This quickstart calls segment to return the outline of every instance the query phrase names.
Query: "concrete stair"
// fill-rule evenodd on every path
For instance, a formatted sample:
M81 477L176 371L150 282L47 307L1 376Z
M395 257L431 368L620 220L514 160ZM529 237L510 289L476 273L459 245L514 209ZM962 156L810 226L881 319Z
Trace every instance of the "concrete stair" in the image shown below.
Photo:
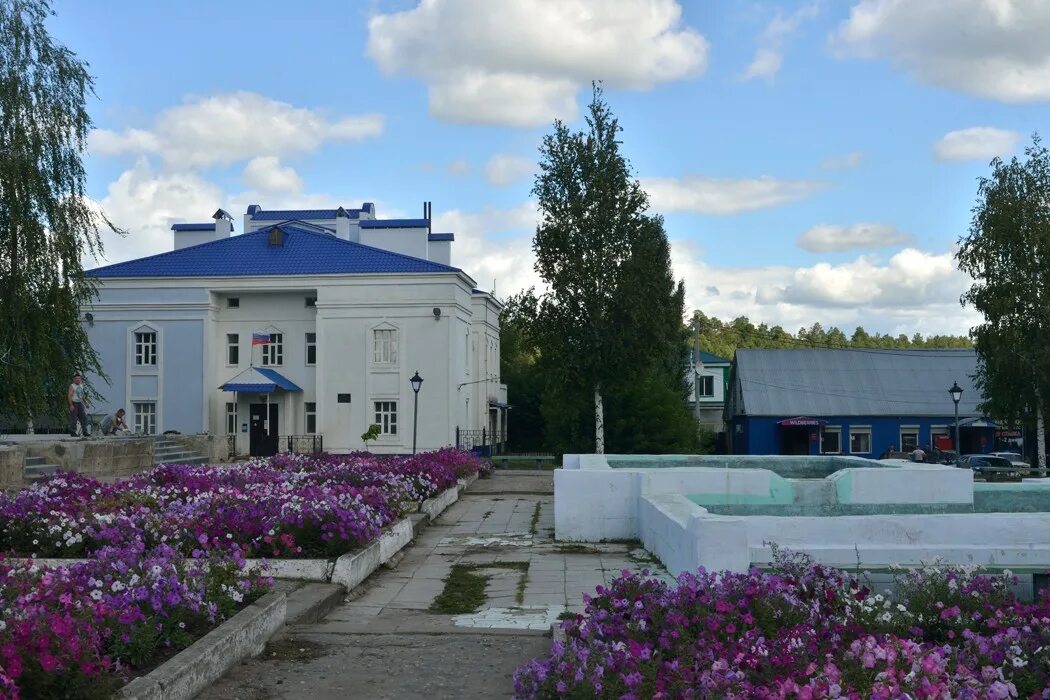
M48 464L45 457L31 457L27 456L25 459L24 476L27 482L35 482L53 474L58 471L59 465Z
M154 465L167 464L207 464L209 460L206 456L190 451L175 441L163 438L157 438L155 442Z

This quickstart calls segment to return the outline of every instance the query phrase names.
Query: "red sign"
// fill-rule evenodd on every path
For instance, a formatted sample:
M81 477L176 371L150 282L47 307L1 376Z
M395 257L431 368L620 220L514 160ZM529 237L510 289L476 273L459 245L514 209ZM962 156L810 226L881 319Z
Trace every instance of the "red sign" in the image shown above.
M1020 430L999 430L995 431L995 438L1019 438L1023 436Z

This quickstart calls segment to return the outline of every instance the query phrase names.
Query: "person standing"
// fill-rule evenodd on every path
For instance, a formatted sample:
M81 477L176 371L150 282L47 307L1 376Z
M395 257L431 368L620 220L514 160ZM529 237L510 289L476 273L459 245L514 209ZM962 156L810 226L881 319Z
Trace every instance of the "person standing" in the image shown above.
M89 430L86 409L86 394L81 375L75 374L67 393L67 401L69 406L70 416L70 432L71 436L76 437L77 424L79 423L81 427L81 435L86 439L89 435Z

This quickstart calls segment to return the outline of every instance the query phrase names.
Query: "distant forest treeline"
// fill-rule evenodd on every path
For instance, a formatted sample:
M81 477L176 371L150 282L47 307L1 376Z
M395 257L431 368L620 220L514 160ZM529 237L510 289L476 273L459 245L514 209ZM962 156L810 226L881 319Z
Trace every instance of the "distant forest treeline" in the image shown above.
M924 336L917 333L913 336L869 333L859 326L849 336L836 326L826 330L819 323L815 323L809 328L801 328L795 333L788 332L782 326L770 326L764 323L755 325L744 315L726 323L697 311L689 323L690 345L695 337L695 324L699 323L701 350L731 360L737 348L859 348L882 349L923 349L972 348L971 340L965 336L939 335Z

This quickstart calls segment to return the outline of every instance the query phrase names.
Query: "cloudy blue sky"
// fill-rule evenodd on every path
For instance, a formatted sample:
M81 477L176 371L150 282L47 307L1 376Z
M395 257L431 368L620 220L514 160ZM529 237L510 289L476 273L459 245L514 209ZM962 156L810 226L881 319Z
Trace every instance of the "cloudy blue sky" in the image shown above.
M726 319L741 315L794 329L815 322L896 332L966 332L974 318L956 302L967 281L952 265L953 246L968 225L977 182L993 156L1020 153L1033 131L1047 131L1050 99L1050 3L1043 0L878 0L775 2L756 0L389 0L362 1L149 3L111 0L103 4L55 0L54 33L90 63L98 85L88 163L90 192L130 237L107 240L107 260L116 261L171 249L170 223L205 219L220 205L240 217L249 202L269 208L377 204L380 216L420 215L423 199L433 200L437 230L455 231L454 262L501 296L535 283L530 247L536 208L529 196L539 142L556 117L578 125L592 78L605 81L608 100L622 122L624 148L651 197L652 209L665 215L677 274L686 281L688 306Z

